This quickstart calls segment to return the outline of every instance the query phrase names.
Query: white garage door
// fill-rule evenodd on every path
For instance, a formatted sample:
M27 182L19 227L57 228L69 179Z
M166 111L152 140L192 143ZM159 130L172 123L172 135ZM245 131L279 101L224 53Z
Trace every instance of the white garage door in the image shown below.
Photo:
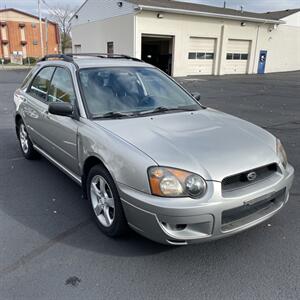
M212 75L214 71L215 53L216 39L212 38L205 38L191 37L189 43L188 59L189 69L189 75Z
M226 62L225 73L228 74L245 74L247 73L249 57L250 48L251 42L246 40L239 40L229 39L228 41L226 58Z

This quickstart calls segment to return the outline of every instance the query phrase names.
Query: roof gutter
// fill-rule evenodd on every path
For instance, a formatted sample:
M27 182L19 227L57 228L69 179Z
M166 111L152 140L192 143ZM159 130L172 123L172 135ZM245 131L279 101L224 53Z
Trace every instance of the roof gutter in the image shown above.
M200 16L216 18L228 19L235 20L241 20L245 21L258 23L273 24L284 24L285 22L281 20L275 20L259 18L247 17L231 15L213 13L196 11L180 9L168 8L158 7L154 6L138 5L139 10L151 11L164 12L168 12L178 14L182 14Z

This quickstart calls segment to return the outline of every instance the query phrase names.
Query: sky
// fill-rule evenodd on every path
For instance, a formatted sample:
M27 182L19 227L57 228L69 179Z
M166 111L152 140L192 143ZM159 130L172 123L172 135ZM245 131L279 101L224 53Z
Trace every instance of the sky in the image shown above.
M300 0L227 0L226 2L228 8L240 9L241 4L245 10L257 12L263 12L279 10L283 10L289 8L300 8ZM0 9L5 7L10 8L14 8L26 11L30 13L37 14L37 0L0 0ZM68 5L72 7L79 7L85 0L44 0L48 5L48 7L54 7ZM193 2L210 5L223 6L224 0L183 0L181 1ZM42 13L46 14L47 10L47 6L42 3ZM96 0L89 0L92 1L98 1Z

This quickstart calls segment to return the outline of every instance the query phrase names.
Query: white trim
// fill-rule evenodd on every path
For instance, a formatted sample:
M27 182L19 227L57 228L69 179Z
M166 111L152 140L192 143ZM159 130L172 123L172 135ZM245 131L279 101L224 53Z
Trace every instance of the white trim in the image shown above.
M179 14L183 14L201 16L226 19L238 20L242 20L252 22L264 23L277 24L285 24L285 22L281 20L275 20L259 18L248 17L238 16L233 15L221 14L205 12L188 10L180 9L169 8L157 7L153 6L139 5L138 9L143 10L150 11L163 12L167 12Z

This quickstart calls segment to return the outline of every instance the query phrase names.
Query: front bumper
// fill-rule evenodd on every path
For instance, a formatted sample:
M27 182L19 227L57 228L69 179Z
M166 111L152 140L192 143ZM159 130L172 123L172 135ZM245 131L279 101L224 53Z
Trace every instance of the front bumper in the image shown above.
M162 198L140 192L121 184L118 185L121 198L125 214L129 225L137 232L146 237L159 243L177 245L183 245L225 237L237 233L254 226L266 220L274 215L287 203L294 176L294 168L289 165L283 174L277 173L273 176L250 186L228 192L222 192L221 183L213 181L207 182L208 186L207 193L203 198L198 200L187 198Z

